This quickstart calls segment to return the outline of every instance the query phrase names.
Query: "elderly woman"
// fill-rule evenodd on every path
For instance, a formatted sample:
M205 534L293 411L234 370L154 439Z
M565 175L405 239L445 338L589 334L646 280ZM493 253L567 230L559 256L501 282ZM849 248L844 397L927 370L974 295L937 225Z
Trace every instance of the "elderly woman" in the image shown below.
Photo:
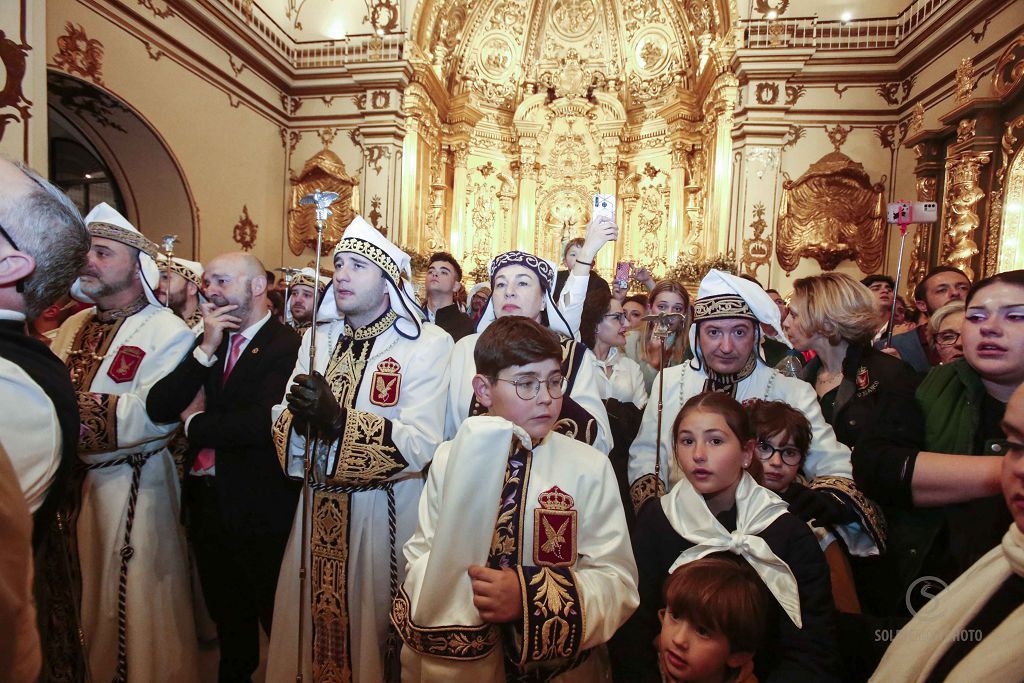
M907 602L913 611L920 607L921 596L931 597L963 572L999 542L1010 517L1000 497L1000 466L1006 449L1006 434L1002 421L1010 396L1024 379L1024 270L1004 272L976 283L968 294L962 333L964 358L932 368L917 390L914 401L899 400L886 407L874 430L860 441L854 453L854 475L861 490L884 506L889 525L889 552L894 561L893 609L902 609Z
M833 428L839 441L854 448L862 432L881 418L879 406L892 395L910 401L918 382L913 370L900 361L870 347L871 340L877 328L878 316L877 302L868 288L842 273L826 273L796 280L789 306L790 313L783 322L785 333L795 348L801 351L813 350L816 355L802 371L801 378L814 386L825 419Z
M922 610L896 637L872 680L917 682L930 681L1024 681L1024 659L1020 655L1020 637L1024 630L1024 534L1024 389L1017 389L1009 400L1002 423L1007 447L1001 463L1001 497L1013 521L999 543Z
M606 410L602 402L592 354L583 344L576 341L590 269L599 248L618 233L614 223L593 223L588 227L587 240L580 252L560 301L566 309L575 307L575 315L555 304L554 291L556 274L554 264L529 253L518 251L507 252L494 258L489 266L492 296L478 325L478 333L464 337L455 344L450 361L451 376L446 417L445 438L453 438L464 418L486 412L476 401L471 382L476 372L474 350L480 334L495 318L514 315L527 317L548 326L561 336L563 349L562 371L566 379L561 415L556 427L556 431L586 442L605 453L611 450L612 441Z
M933 347L942 364L947 364L963 356L963 347L961 333L965 315L965 304L961 301L952 301L935 311L928 323Z

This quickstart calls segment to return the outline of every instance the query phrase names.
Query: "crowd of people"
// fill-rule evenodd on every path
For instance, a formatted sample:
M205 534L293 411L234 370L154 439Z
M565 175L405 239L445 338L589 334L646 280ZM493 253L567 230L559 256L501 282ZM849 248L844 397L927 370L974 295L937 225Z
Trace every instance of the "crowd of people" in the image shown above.
M520 250L494 255L485 282L469 284L452 254L432 254L418 294L409 255L357 215L333 248L325 268L270 271L251 253L223 253L203 264L165 255L114 208L100 203L83 219L66 195L26 167L0 160L0 524L6 543L0 570L0 669L10 681L199 681L199 649L217 647L219 681L250 681L265 658L266 681L861 681L1022 680L1024 667L1011 638L1020 634L1024 596L1024 271L1007 271L974 283L958 268L937 266L916 286L911 307L897 297L891 277L827 272L794 280L790 291L766 290L753 278L711 269L695 290L634 267L628 281L600 278L595 258L619 233L613 217L597 217L564 248L561 265Z

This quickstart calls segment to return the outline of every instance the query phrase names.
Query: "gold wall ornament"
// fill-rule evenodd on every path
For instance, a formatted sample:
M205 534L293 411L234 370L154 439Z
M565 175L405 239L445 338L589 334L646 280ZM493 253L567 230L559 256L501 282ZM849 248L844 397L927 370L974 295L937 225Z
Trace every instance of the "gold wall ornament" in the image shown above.
M975 135L977 119L963 119L958 123L956 139L958 143L962 143L972 139Z
M970 102L974 86L974 72L973 59L970 57L964 57L957 67L955 79L956 83L955 100L958 105Z
M305 162L301 173L291 179L292 190L290 207L288 213L288 245L294 255L300 255L304 249L316 249L316 221L312 205L300 205L299 200L304 196L318 190L338 193L339 199L332 207L333 214L328 218L323 237L323 255L330 253L355 215L352 205L353 193L358 181L347 174L343 162L332 150L322 150Z
M989 198L989 217L983 276L987 277L997 272L1018 269L1024 266L1024 154L1021 155L1015 130L1024 127L1024 114L1006 123L1000 146L1001 160Z
M1024 36L1018 36L1001 55L993 71L992 78L992 87L994 96L1002 98L1017 88L1024 82Z
M759 202L753 208L754 218L749 227L754 231L753 237L743 241L743 253L740 263L741 267L746 274L756 278L759 267L770 265L772 243L771 239L765 238L764 234L769 227L765 217L766 209L763 203Z
M946 210L945 231L942 249L942 261L946 264L960 269L973 281L975 277L971 261L979 252L978 246L974 240L975 232L982 222L975 210L979 201L985 197L985 191L981 189L979 182L981 167L990 162L991 152L966 151L946 161Z
M885 178L873 185L863 166L840 152L832 152L813 164L797 181L786 180L783 184L776 241L776 257L786 273L794 271L803 257L815 259L823 270L832 270L843 260L854 260L863 273L875 272L881 265L886 233L884 198Z
M98 85L104 85L101 73L104 54L104 48L102 43L96 39L88 37L82 25L67 22L65 26L65 33L56 39L58 51L52 58L53 64L67 73L80 76Z
M922 104L919 100L915 104L912 110L909 121L909 130L911 134L921 131L924 127L925 111Z
M234 226L232 234L233 240L240 246L243 251L251 251L254 247L258 231L258 225L253 222L248 214L247 205L244 205L238 223Z

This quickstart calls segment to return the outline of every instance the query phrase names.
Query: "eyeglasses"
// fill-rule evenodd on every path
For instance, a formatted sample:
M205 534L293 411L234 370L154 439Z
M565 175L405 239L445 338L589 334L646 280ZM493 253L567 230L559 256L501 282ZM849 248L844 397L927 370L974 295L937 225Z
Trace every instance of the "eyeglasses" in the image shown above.
M950 331L945 331L937 334L935 338L936 344L940 346L949 346L953 345L960 340L961 336L960 332Z
M553 399L557 399L563 396L566 379L563 375L557 374L549 377L543 381L536 377L511 380L495 377L495 380L509 383L515 386L516 392L519 398L523 400L533 400L539 395L541 384L545 384L549 396Z
M613 320L621 324L626 323L628 319L625 313L622 312L618 313L610 313L603 315L604 319Z
M755 449L759 458L764 461L768 461L772 459L775 453L779 453L784 463L792 466L799 465L803 457L802 451L792 446L780 448L776 448L762 439L757 444Z

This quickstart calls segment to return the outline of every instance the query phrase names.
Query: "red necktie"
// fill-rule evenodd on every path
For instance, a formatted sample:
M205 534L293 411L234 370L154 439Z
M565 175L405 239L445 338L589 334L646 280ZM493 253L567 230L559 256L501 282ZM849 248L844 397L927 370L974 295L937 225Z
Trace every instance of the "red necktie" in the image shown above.
M246 338L241 334L236 334L232 337L230 354L226 362L222 378L222 386L225 384L237 361ZM214 467L215 461L215 450L211 448L204 448L197 455L195 462L191 471L194 473L205 471Z

